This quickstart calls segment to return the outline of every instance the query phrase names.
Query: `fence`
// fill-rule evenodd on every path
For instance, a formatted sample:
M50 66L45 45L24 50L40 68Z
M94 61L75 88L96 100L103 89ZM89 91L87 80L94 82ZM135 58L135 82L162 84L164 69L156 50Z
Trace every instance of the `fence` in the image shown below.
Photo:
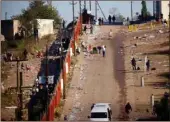
M52 121L54 120L54 116L55 108L57 108L63 95L65 88L64 90L64 86L67 80L67 74L69 73L71 64L71 58L76 47L74 46L77 45L79 43L79 39L81 28L81 18L79 17L78 21L77 19L77 24L76 24L74 32L72 36L72 40L71 38L70 42L67 52L65 60L63 64L63 68L60 73L60 76L56 85L53 93L54 93L52 98L50 102L48 107L48 111L45 112L41 120L42 121ZM74 44L75 43L77 44Z

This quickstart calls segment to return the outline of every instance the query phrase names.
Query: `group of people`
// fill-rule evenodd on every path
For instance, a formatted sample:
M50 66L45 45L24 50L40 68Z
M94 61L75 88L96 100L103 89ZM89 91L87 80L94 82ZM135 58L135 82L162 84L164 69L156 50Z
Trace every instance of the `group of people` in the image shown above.
M97 46L98 54L101 54L101 50L102 52L102 56L105 57L106 53L106 46L104 45L102 46Z
M100 27L102 24L103 26L104 21L103 18L99 17L101 18L98 19Z
M135 70L139 70L139 68L137 68L136 61L137 60L133 57L131 61L132 69ZM150 69L150 60L147 60L146 65L145 63L147 71L151 70Z
M109 24L111 24L113 20L113 23L115 22L116 18L113 14L112 18L111 15L109 15L108 20L109 20Z

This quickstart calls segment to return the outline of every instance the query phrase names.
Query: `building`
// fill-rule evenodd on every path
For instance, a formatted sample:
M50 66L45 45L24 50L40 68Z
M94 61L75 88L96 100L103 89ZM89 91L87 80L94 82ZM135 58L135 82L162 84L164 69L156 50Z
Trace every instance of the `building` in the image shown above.
M20 25L20 22L17 20L1 20L1 34L4 35L5 40L14 40L15 39L15 35L18 33Z
M170 1L153 1L153 15L154 13L155 17L160 18L161 14L163 14L163 18L167 20L168 20L169 16L169 5Z
M44 36L51 34L54 34L54 27L53 29L54 23L53 25L54 20L52 19L37 19L38 25L38 35L39 39L43 37Z
M6 40L10 40L21 39L25 36L23 35L22 35L20 30L21 26L20 22L18 21L20 20L1 20L1 34L4 35L5 39ZM39 25L38 28L38 36L40 40L43 36L45 36L49 34L54 34L53 21L55 20L49 19L37 19L38 25Z

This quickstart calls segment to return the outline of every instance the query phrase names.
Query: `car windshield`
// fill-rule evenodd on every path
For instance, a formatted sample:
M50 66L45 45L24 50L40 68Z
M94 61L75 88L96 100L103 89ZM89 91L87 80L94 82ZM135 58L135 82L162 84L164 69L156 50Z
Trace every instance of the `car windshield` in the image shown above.
M101 113L98 112L96 113L91 113L91 118L107 118L107 113L105 112L99 112Z

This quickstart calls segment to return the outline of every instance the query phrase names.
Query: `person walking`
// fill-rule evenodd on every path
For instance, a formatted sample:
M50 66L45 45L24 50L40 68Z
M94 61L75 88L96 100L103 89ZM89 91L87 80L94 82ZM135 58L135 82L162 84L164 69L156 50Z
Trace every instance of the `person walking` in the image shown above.
M28 54L28 52L26 48L23 53L24 57L24 60L27 60Z
M111 15L109 15L108 20L109 20L109 24L111 24L111 18L112 20Z
M136 70L136 61L134 57L133 57L131 61L132 66L133 70Z
M98 20L99 22L100 27L101 25L101 18L99 18Z
M86 35L87 26L85 24L83 31L84 29L84 31Z
M151 70L150 69L150 61L149 59L146 63L147 71Z
M127 115L128 113L129 115L130 111L132 111L132 108L129 102L128 102L125 107L125 111Z
M103 44L102 49L103 57L105 57L106 50L106 46L104 45Z
M114 15L113 15L112 19L113 23L114 23L116 19Z

